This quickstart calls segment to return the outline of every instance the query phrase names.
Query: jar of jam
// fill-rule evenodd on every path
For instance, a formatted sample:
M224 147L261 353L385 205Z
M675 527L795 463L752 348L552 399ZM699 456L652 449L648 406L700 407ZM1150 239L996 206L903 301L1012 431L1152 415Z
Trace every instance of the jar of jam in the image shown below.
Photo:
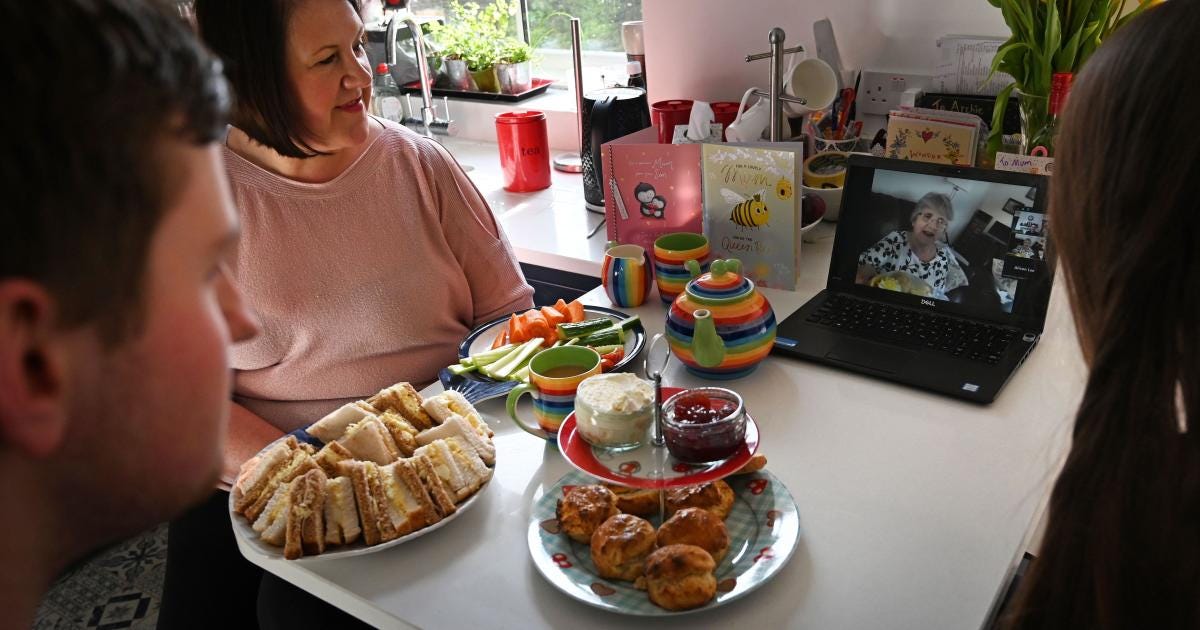
M662 413L663 433L669 452L678 460L689 463L707 463L725 459L733 455L745 443L746 421L744 404L740 395L729 389L714 387L705 387L685 390L672 396L663 403Z

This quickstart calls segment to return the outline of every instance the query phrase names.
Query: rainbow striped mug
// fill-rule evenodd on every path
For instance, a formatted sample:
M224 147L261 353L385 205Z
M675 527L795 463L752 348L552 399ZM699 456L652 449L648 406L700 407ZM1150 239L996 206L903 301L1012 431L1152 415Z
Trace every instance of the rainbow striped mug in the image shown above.
M678 295L683 292L692 277L686 266L687 261L695 260L703 271L707 271L709 265L710 247L707 237L702 234L686 232L665 234L654 241L654 271L659 294L663 304L669 307Z
M614 242L610 242L603 258L601 274L602 284L609 299L615 306L624 308L637 307L644 303L649 293L653 277L652 268L646 250L641 246L629 244L620 246Z
M506 403L508 414L520 428L543 439L555 439L561 425L569 414L574 411L576 392L580 383L587 378L601 372L601 357L593 348L576 346L558 346L541 351L532 358L529 371L530 383L519 385L509 392ZM517 401L527 392L533 397L536 427L520 418L516 409Z

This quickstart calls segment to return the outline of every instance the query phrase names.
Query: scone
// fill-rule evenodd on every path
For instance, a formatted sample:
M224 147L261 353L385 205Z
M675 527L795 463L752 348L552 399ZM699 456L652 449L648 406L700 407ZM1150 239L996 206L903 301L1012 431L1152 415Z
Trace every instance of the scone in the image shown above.
M694 507L705 509L713 513L723 520L727 517L732 507L734 499L734 493L731 487L723 480L673 489L668 490L666 500L668 514L672 515L676 512L685 508Z
M556 511L561 530L572 539L585 544L589 543L595 530L607 519L619 513L617 508L615 495L605 487L598 485L589 485L572 488L558 503Z
M710 554L718 565L729 550L730 539L725 523L713 513L700 508L684 508L676 513L661 525L657 533L657 542L660 547L683 544L701 547Z
M606 520L597 528L591 538L591 555L599 575L606 578L635 581L643 574L647 556L656 549L656 538L654 528L648 521L629 514L618 514Z
M622 486L612 484L603 484L616 495L619 512L643 516L652 516L657 514L659 506L659 490L642 489Z
M677 544L659 548L646 559L645 570L645 585L651 601L660 607L670 610L684 610L701 606L711 600L716 594L717 582L713 573L715 562L708 552L698 546Z

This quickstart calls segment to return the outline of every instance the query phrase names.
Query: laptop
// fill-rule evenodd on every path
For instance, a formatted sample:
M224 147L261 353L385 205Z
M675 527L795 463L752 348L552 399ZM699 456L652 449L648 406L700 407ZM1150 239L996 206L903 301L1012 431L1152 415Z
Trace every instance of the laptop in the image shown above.
M1046 214L1048 179L1035 175L854 155L850 159L826 288L779 325L773 353L803 359L979 403L991 403L1038 342L1043 331L1055 268Z

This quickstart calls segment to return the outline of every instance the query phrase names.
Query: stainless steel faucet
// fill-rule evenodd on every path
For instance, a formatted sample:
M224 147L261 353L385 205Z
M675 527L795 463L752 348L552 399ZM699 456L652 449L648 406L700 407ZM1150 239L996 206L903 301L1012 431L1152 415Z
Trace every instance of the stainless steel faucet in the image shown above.
M420 118L405 116L402 123L408 126L417 125L419 130L427 137L433 138L435 133L449 135L451 122L449 118L448 98L443 97L446 119L438 119L433 105L432 92L429 78L428 65L421 28L413 14L404 5L392 11L392 15L387 24L385 40L385 61L389 68L396 63L396 33L401 23L407 26L413 38L419 75L422 105ZM410 105L408 112L413 111Z

